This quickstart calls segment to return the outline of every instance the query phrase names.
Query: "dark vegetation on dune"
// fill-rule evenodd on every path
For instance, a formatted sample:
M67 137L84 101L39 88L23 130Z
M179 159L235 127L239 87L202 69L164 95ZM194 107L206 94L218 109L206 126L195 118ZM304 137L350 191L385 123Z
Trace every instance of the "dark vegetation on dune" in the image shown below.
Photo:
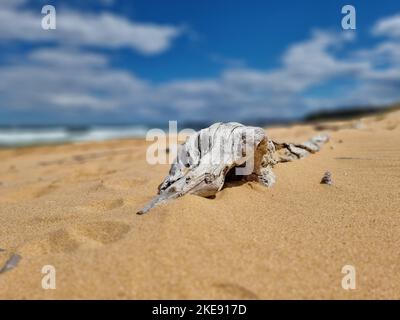
M304 117L304 121L309 122L329 120L343 120L357 118L361 117L375 114L379 114L393 111L400 110L400 103L395 104L387 106L368 106L348 107L344 107L336 109L317 111L310 113Z

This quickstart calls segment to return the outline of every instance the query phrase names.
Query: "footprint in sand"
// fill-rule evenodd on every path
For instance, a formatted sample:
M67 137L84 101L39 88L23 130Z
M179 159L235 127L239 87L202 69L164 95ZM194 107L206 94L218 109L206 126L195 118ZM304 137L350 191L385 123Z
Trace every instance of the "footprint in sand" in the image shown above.
M395 130L397 128L397 124L392 124L387 126L386 125L386 129L390 131Z
M35 198L39 198L53 192L57 189L58 189L58 186L54 184L50 184L50 185L40 188L33 193L33 197Z
M48 184L50 185L42 186L31 186L25 187L21 189L9 192L5 198L4 196L5 202L17 202L29 199L34 199L42 197L47 195L53 192L57 189L58 189L58 186L54 184Z
M138 184L141 184L146 183L147 179L138 177L134 177L130 179L122 179L110 181L105 182L105 185L110 188L114 190L123 190L121 191L130 190L136 189Z
M98 242L102 244L107 244L112 243L121 239L131 228L128 224L120 222L114 221L98 221L79 226L76 230L79 234L85 238L89 238L90 239Z
M90 166L92 167L88 167L80 169L76 171L71 175L71 179L74 181L86 181L99 178L99 177L103 177L107 175L111 175L118 171L114 170L111 170L106 167L100 166Z
M248 289L244 287L237 284L231 283L217 283L219 284L214 284L214 286L213 287L217 289L219 295L226 297L229 299L248 299L252 300L259 299L257 295L255 293Z
M29 225L40 224L52 224L65 222L74 219L78 218L77 217L76 215L70 215L66 216L64 213L63 215L51 216L52 215L40 216L34 217L28 220Z
M68 228L62 228L47 234L45 236L28 242L19 247L17 251L23 256L42 255L53 253L64 253L73 252L79 249L94 249L117 241L123 238L124 236L131 228L128 224L116 221L99 221L78 225Z

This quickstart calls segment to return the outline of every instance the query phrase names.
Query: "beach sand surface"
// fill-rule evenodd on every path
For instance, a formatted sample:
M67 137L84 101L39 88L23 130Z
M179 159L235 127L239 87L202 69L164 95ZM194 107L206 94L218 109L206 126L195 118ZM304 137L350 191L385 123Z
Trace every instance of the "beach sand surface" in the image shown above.
M16 267L0 274L0 299L304 299L356 299L377 298L400 299L400 111L351 121L328 123L318 131L312 124L266 129L269 136L277 140L301 142L320 132L328 132L331 138L321 151L304 159L275 166L277 182L271 189L253 182L229 184L212 199L188 195L155 208L147 214L141 216L134 214L155 195L158 185L168 173L169 165L149 165L146 161L146 150L150 142L136 139L0 150L0 269L14 254L22 257ZM342 267L352 264L356 271L356 290L342 289ZM56 289L42 289L43 269L46 265L54 266L56 273ZM330 186L319 183L326 170L331 171L334 184Z

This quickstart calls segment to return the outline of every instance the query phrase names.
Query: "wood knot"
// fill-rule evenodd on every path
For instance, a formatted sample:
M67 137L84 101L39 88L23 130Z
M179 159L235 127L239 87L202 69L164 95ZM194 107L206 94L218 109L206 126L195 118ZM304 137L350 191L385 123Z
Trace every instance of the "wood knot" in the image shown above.
M212 183L214 179L213 180L214 176L211 174L206 174L204 180L206 184L208 184Z

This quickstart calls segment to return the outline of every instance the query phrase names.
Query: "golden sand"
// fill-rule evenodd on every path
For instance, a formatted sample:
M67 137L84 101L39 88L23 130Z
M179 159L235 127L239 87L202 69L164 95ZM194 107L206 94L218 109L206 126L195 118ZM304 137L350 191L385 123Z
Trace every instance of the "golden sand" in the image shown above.
M169 165L150 166L146 161L147 142L140 140L131 140L0 150L0 249L0 269L13 253L23 257L15 268L0 274L0 299L53 299L68 298L132 299L219 298L237 299L314 298L331 299L381 298L400 299L400 111L389 114L365 118L356 126L339 123L329 126L331 139L319 153L291 163L284 163L276 166L277 183L270 189L256 183L231 184L211 199L188 195L154 209L141 217L134 213L155 195L158 185L168 172ZM302 141L316 133L312 125L297 125L292 127L267 129L267 134L278 140ZM56 270L56 290L44 290L41 285L43 265L53 265ZM343 265L356 267L356 290L344 290L341 285ZM330 186L319 183L326 170L331 171L334 184Z

